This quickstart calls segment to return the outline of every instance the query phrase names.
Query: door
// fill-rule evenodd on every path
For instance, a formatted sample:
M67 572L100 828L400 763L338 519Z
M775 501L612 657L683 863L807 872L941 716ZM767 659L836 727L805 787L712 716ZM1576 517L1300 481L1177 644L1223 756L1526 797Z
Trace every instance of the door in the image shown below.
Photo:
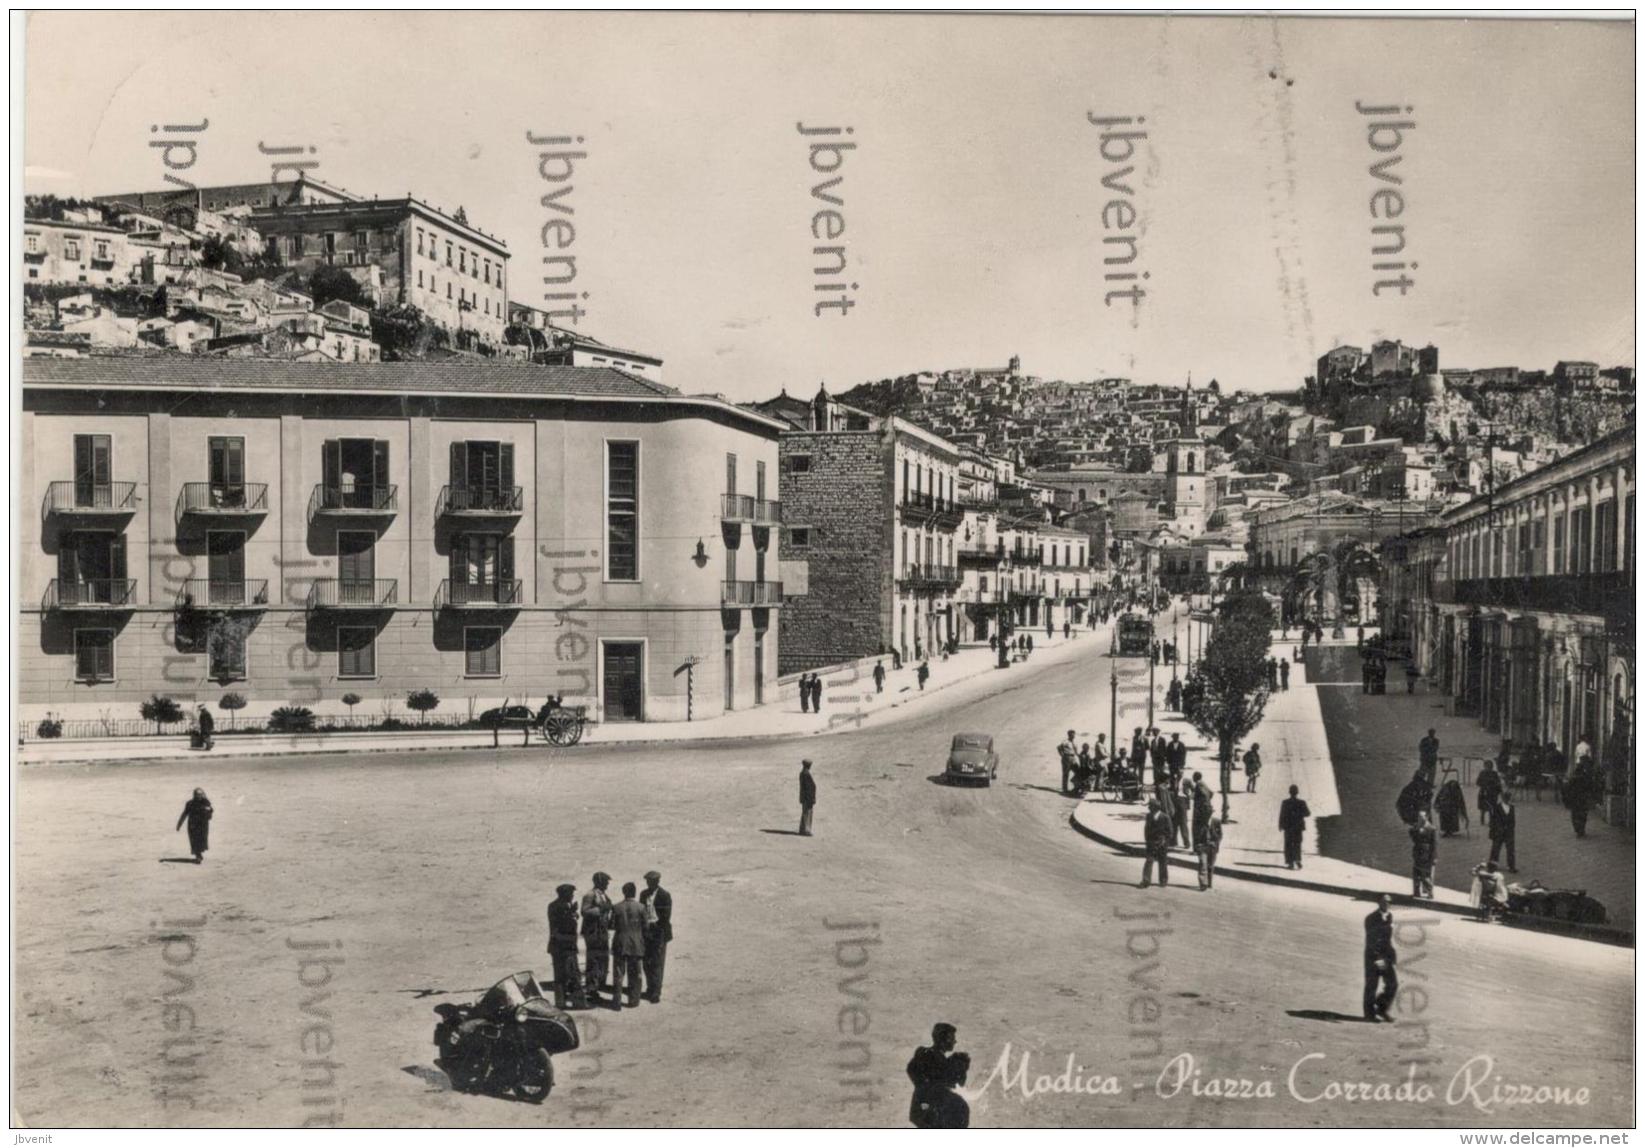
M371 532L353 531L339 531L337 537L338 561L339 604L375 604L375 571L374 552L375 534Z
M757 630L754 635L754 704L759 705L763 704L764 669L765 631Z
M244 605L245 564L244 559L244 531L210 531L207 536L208 546L208 602L218 605Z
M723 655L724 710L729 711L735 709L735 634L727 633L724 638Z
M110 507L112 503L111 458L111 438L107 435L74 435L75 503L76 507Z
M604 721L643 721L643 644L636 642L609 642L604 644L604 670L603 675Z
M126 600L126 558L124 537L106 532L80 532L65 536L58 554L59 596L62 604L124 604Z
M208 440L210 494L212 507L235 507L244 505L244 439L239 437L213 437Z

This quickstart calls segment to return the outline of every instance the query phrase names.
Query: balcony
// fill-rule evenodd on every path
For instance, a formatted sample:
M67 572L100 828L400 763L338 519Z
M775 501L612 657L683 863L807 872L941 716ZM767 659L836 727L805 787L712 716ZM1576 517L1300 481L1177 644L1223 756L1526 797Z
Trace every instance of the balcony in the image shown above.
M72 481L58 481L49 483L42 511L47 516L56 515L66 517L110 517L132 515L136 510L136 484L132 482L118 482L99 484L88 484Z
M782 582L726 581L722 583L721 605L727 608L754 607L777 607L783 604Z
M962 580L958 567L939 565L915 565L907 568L900 579L904 588L918 592L938 592L957 588Z
M204 482L191 482L183 484L176 509L179 522L187 516L215 517L224 518L262 516L268 514L267 484L245 484L234 486Z
M100 579L81 582L54 579L50 581L41 609L49 611L72 610L119 610L131 608L134 602L136 581L132 579Z
M1490 578L1435 583L1435 600L1485 608L1531 610L1555 613L1581 614L1603 617L1610 628L1623 627L1631 632L1634 616L1634 580L1628 570L1594 574Z
M320 515L367 517L391 516L397 512L397 487L393 485L373 485L331 486L319 484L314 487L308 507L309 521Z
M1006 556L1002 553L994 551L968 551L962 550L957 553L956 558L960 569L972 569L995 570L1006 560Z
M520 515L523 507L522 487L471 487L446 485L441 491L436 508L436 517L507 517Z
M1041 565L1041 554L1037 551L1021 550L1023 551L1011 551L1006 555L1014 566L1023 567L1037 567Z
M379 610L394 606L397 601L397 579L351 579L321 578L314 580L307 602L308 609Z
M185 581L179 589L176 600L176 608L215 611L259 610L268 607L268 584L267 579L238 580L204 579L190 579Z
M522 602L522 580L516 579L484 583L455 582L448 579L442 581L435 599L435 610L449 609L490 610L518 608Z
M759 499L751 495L723 494L721 520L728 523L748 523L752 525L766 527L780 525L781 521L780 503L774 500Z

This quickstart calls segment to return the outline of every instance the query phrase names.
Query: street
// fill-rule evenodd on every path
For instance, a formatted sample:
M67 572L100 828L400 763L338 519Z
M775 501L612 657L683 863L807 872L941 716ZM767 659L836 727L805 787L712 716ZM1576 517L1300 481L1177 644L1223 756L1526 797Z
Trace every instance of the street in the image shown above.
M1359 1023L1364 902L1230 879L1202 894L1182 868L1167 889L1138 890L1139 866L1071 832L1053 748L1070 725L1091 742L1110 721L1106 630L1071 660L1022 665L945 691L860 730L776 741L442 754L23 769L17 786L14 1070L17 1119L31 1126L126 1124L652 1125L906 1125L909 1090L903 1066L939 1020L958 1025L959 1048L970 1053L973 1125L1612 1125L1632 1122L1632 951L1398 910L1403 985L1392 1027ZM452 1092L433 1061L434 1004L473 998L499 978L526 968L549 980L544 908L556 884L610 871L614 890L655 866L674 897L674 931L662 1004L578 1014L584 1048L556 1059L557 1088L542 1107ZM949 736L964 729L994 734L1003 765L993 788L961 791L939 784ZM195 785L215 803L211 851L197 868L173 824ZM1121 737L1143 720L1144 660L1121 659ZM813 839L795 836L800 758L812 758L820 792ZM1432 1095L1407 1101L1392 1091L1412 1074Z

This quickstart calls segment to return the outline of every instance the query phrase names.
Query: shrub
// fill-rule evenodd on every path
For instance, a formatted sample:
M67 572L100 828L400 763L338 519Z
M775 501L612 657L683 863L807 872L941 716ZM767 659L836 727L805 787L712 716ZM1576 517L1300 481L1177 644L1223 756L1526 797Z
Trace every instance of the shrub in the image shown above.
M63 730L63 722L59 719L48 716L37 725L36 736L42 739L61 738Z
M440 698L431 690L427 689L413 690L407 695L406 704L408 709L419 713L421 722L426 722L427 713L437 708L440 703Z
M314 271L308 282L308 292L313 298L316 309L338 299L365 308L371 307L371 301L365 290L353 276L341 267L321 266Z
M313 730L315 723L315 715L308 707L288 705L277 708L271 715L268 724L269 731L283 733L307 732Z
M407 728L407 723L395 717L386 717L379 722L376 728L385 731L392 731L401 730Z
M239 693L232 692L224 694L217 705L220 709L230 714L230 725L232 729L233 716L236 711L246 708L248 703L246 698Z
M140 705L140 715L144 720L156 722L157 733L163 732L163 726L183 720L183 711L175 700L161 695L153 695Z

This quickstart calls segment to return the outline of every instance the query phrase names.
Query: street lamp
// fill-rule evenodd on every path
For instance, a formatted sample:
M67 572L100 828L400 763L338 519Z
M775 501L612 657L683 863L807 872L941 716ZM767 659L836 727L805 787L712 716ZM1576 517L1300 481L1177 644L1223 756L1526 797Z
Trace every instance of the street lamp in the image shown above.
M1173 605L1173 637L1171 645L1171 662L1173 673L1173 682L1178 681L1178 663L1179 659L1177 646L1178 630L1178 609Z
M1148 682L1147 721L1148 728L1154 728L1155 676L1155 672L1158 660L1150 650L1148 670L1149 674Z

